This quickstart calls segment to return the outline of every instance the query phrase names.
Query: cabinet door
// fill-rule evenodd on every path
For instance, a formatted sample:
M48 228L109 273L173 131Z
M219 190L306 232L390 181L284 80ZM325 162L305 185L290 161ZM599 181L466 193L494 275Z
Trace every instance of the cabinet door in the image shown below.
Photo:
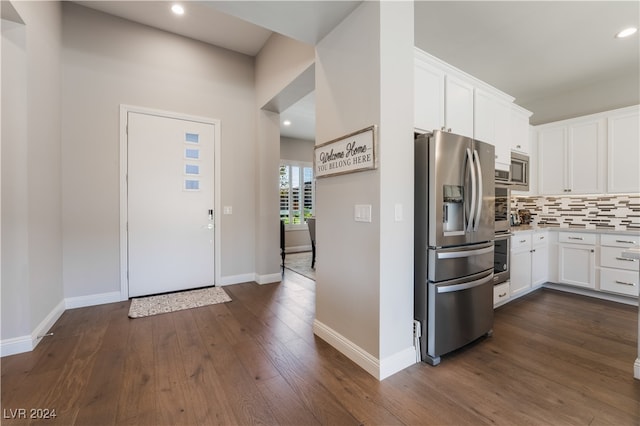
M567 133L567 128L563 126L554 128L545 129L541 129L538 134L538 187L540 195L558 194L566 193L565 178L565 157Z
M510 148L515 151L527 154L530 154L529 129L529 115L521 111L515 107L512 107L510 112L511 134L511 142Z
M414 97L414 124L417 129L425 131L432 131L436 129L440 129L445 126L444 111L445 75L443 71L420 60L416 60L414 78L415 82Z
M531 263L532 267L531 278L531 283L534 288L540 286L548 281L548 275L549 261L548 256L549 250L548 245L541 245L539 246L534 246L532 253L532 258Z
M474 89L472 85L448 74L445 78L445 125L453 133L469 137L473 137L473 109Z
M595 288L595 251L593 246L585 245L569 245L561 244L559 247L559 282L574 285L582 287Z
M480 89L476 89L474 101L474 138L491 144L495 146L495 168L509 171L511 157L510 144L510 128L509 124L510 114L510 106L505 102L498 100L490 94Z
M581 123L569 125L569 140L567 152L568 156L567 169L567 175L568 179L567 186L568 192L575 194L600 193L604 191L604 146L603 142L604 136L604 120L597 120Z
M512 251L511 254L510 285L511 295L515 296L528 290L531 286L531 254L530 250L521 250L517 251Z
M635 112L609 117L608 122L608 192L613 193L636 193L640 192L640 169L638 166L638 158L640 158L640 116L637 110Z

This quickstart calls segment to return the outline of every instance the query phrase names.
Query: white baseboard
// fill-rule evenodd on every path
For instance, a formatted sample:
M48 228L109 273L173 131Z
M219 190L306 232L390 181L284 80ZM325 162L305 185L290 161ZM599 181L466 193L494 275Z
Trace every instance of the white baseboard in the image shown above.
M582 288L569 285L565 285L548 282L542 285L543 287L561 291L593 297L601 299L625 304L634 306L638 306L638 297L633 297L620 295Z
M636 358L634 365L634 378L640 380L640 353L638 358Z
M381 380L380 369L380 363L378 359L331 328L316 319L313 324L313 329L314 333L346 356L374 377ZM415 353L412 349L412 355L413 363L415 363Z
M223 286L237 284L241 283L252 282L256 280L256 274L252 273L245 274L230 276L220 277L216 284L218 286Z
M312 246L310 245L306 245L302 246L297 246L285 247L285 253L287 254L291 253L306 252L312 251Z
M279 282L282 280L282 275L279 271L279 273L260 275L256 274L255 278L255 282L262 285L263 284L267 284Z
M411 346L403 350L381 360L380 363L380 375L379 380L382 380L412 365L416 363L416 350L414 346Z
M26 352L33 350L33 341L31 335L26 335L8 339L3 339L0 343L0 356L3 357Z
M121 292L119 291L97 294L65 298L65 309L71 309L85 307L117 302L122 301Z
M0 341L0 356L2 357L27 352L32 351L42 339L42 337L46 334L65 311L65 301L63 300L58 304L52 310L35 328L30 335L21 336Z

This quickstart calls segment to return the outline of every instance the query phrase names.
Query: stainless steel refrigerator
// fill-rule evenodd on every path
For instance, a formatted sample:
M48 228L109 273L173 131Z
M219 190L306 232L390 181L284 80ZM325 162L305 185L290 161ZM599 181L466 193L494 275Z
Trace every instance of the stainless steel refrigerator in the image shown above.
M493 321L494 223L494 146L462 136L442 131L435 131L417 137L415 141L415 236L414 307L415 319L420 322L421 334L420 345L422 360L435 366L440 362L440 356L457 349L492 331Z

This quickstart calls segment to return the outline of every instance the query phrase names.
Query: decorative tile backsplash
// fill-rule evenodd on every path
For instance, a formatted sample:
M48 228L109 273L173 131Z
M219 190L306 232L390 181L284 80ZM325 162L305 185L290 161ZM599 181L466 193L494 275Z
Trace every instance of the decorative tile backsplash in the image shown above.
M640 194L619 195L569 196L538 196L532 197L512 196L511 205L511 212L516 213L520 210L529 210L531 214L531 224L574 228L640 231Z

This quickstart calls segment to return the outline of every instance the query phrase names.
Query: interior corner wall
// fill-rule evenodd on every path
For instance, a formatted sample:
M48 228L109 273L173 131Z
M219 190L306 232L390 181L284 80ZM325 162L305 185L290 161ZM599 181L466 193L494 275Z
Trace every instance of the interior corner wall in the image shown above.
M274 33L267 41L256 58L256 98L258 107L261 108L275 97L288 85L313 64L315 59L314 47L282 35Z
M278 172L280 156L280 141L279 114L261 109L269 102L276 97L312 65L315 59L314 47L278 34L274 33L268 40L255 59L256 75L256 103L258 128L255 148L256 156L256 185L258 189L255 195L256 203L255 217L256 229L255 257L257 281L261 283L280 281L279 232L279 215ZM315 88L309 86L309 92Z
M416 362L413 348L414 262L414 129L413 113L414 101L414 16L413 2L381 2L380 27L381 72L380 171L381 200L380 225L380 342L381 379Z
M220 216L221 261L218 266L222 280L229 283L255 274L255 157L256 123L254 58L112 16L69 2L63 2L62 65L62 128L64 271L65 297L72 298L120 292L120 227L119 106L123 104L220 120L221 140L221 206L231 206L234 213Z
M316 323L359 348L374 358L379 358L380 254L380 169L317 179L316 185L316 243L317 249L316 272ZM328 141L367 127L380 124L380 95L379 2L363 2L316 46L316 141ZM354 222L354 208L356 204L371 205L373 219L368 223ZM379 147L386 142L385 129L380 128ZM380 164L384 167L383 157Z
M257 110L258 135L255 146L256 156L256 206L256 244L255 248L256 266L256 281L261 284L281 281L279 238L280 233L279 222L279 216L278 169L280 149L280 137L279 114L263 110Z
M2 209L2 341L27 335L31 341L35 332L52 325L63 310L61 201L60 68L61 22L61 6L59 2L14 2L13 6L24 23L22 29L15 27L19 39L11 39L3 26L2 135Z
M31 334L28 271L28 237L27 138L27 70L26 45L26 26L2 20L1 71L1 114L1 153L1 223L1 279L0 283L1 303L1 339L5 340Z

